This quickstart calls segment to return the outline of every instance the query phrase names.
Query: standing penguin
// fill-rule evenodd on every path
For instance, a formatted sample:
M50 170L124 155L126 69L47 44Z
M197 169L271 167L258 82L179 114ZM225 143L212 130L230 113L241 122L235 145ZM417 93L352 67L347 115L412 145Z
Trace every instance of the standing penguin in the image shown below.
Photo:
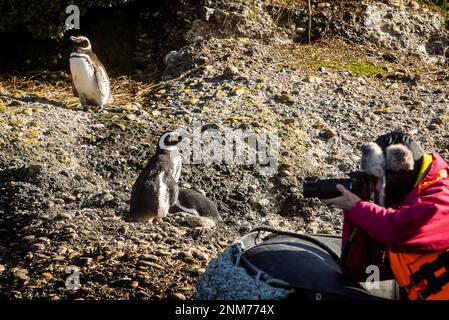
M192 215L208 217L214 221L218 224L223 224L223 220L221 218L216 205L209 199L200 193L196 191L189 189L180 189L178 197L174 207L173 207L175 211L181 211L192 214Z
M133 186L132 191L130 205L130 215L136 220L146 221L151 220L159 221L167 215L169 208L175 204L178 196L178 187L177 183L181 170L181 156L177 145L182 141L182 136L174 131L167 131L162 134L158 140L156 154L151 158L146 166L142 171Z
M113 103L113 98L111 94L109 77L104 66L93 52L89 39L84 36L73 36L69 38L74 43L74 49L70 56L70 67L72 78L72 87L74 95L79 97L81 105L86 109L88 105L98 106L102 107L106 104Z

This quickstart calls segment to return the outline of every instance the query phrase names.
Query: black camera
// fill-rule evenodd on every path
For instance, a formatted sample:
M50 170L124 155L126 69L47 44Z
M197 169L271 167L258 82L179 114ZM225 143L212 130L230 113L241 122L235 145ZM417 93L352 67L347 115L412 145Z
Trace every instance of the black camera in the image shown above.
M309 198L314 197L321 199L327 199L336 197L341 196L341 192L336 188L337 184L340 184L364 200L369 200L371 193L371 176L365 172L359 171L354 172L349 172L349 179L330 179L318 180L314 182L303 182L303 194L305 198Z

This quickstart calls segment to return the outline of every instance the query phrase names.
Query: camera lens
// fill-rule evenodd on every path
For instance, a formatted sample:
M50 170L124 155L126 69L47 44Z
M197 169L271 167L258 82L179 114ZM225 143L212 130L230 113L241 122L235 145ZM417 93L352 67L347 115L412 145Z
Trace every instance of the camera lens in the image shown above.
M303 185L303 194L305 198L316 197L320 199L326 199L341 196L341 192L336 188L337 184L341 184L346 188L350 190L352 189L352 183L351 179L330 179L326 180L321 180L314 182L305 182Z

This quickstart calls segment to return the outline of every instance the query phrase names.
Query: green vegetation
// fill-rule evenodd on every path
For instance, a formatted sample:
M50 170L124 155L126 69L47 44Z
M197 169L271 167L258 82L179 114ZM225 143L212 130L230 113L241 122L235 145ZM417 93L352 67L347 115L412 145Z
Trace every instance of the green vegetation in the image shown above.
M367 57L367 50L362 47L336 40L329 41L323 40L310 44L280 46L276 51L281 58L278 64L280 68L288 67L294 70L302 70L311 75L318 73L320 68L335 70L347 71L356 76L365 76L369 77L379 74L384 76L388 74L384 66L379 64L379 60Z
M383 74L386 73L384 69L378 66L376 66L372 64L364 62L353 62L345 65L347 71L349 71L356 75L371 76L379 74Z
M418 0L419 3L428 5L429 6L433 8L433 9L440 10L445 13L447 14L449 9L448 2L447 0Z
M363 62L354 62L346 65L346 69L354 74L358 75L371 76L379 74L384 74L387 72L382 68L369 63Z
M79 0L75 1L67 0L17 0L13 1L7 0L0 0L0 10L1 14L0 25L0 32L9 32L26 31L31 33L34 38L41 39L54 39L61 38L66 31L65 20L70 15L65 12L67 7L72 4L76 4L80 10L81 17L91 8L111 7L133 1L131 0Z
M322 67L335 70L344 70L348 71L357 76L373 76L379 74L385 74L386 72L382 67L376 66L370 63L361 61L347 62L332 60L316 60L312 62L312 66L318 69L318 68Z

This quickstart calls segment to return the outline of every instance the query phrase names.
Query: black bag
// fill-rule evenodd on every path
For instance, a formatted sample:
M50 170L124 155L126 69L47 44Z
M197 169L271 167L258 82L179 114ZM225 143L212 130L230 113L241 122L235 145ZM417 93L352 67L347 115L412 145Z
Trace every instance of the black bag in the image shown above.
M341 240L339 236L317 235L306 235L283 232L270 229L260 228L242 237L240 241L243 247L243 251L240 264L246 268L250 274L264 273L267 279L272 278L282 280L286 284L280 285L275 282L271 285L295 289L295 294L291 297L316 300L327 299L338 299L377 300L381 298L372 295L358 284L344 274L339 261L339 256L341 244Z

